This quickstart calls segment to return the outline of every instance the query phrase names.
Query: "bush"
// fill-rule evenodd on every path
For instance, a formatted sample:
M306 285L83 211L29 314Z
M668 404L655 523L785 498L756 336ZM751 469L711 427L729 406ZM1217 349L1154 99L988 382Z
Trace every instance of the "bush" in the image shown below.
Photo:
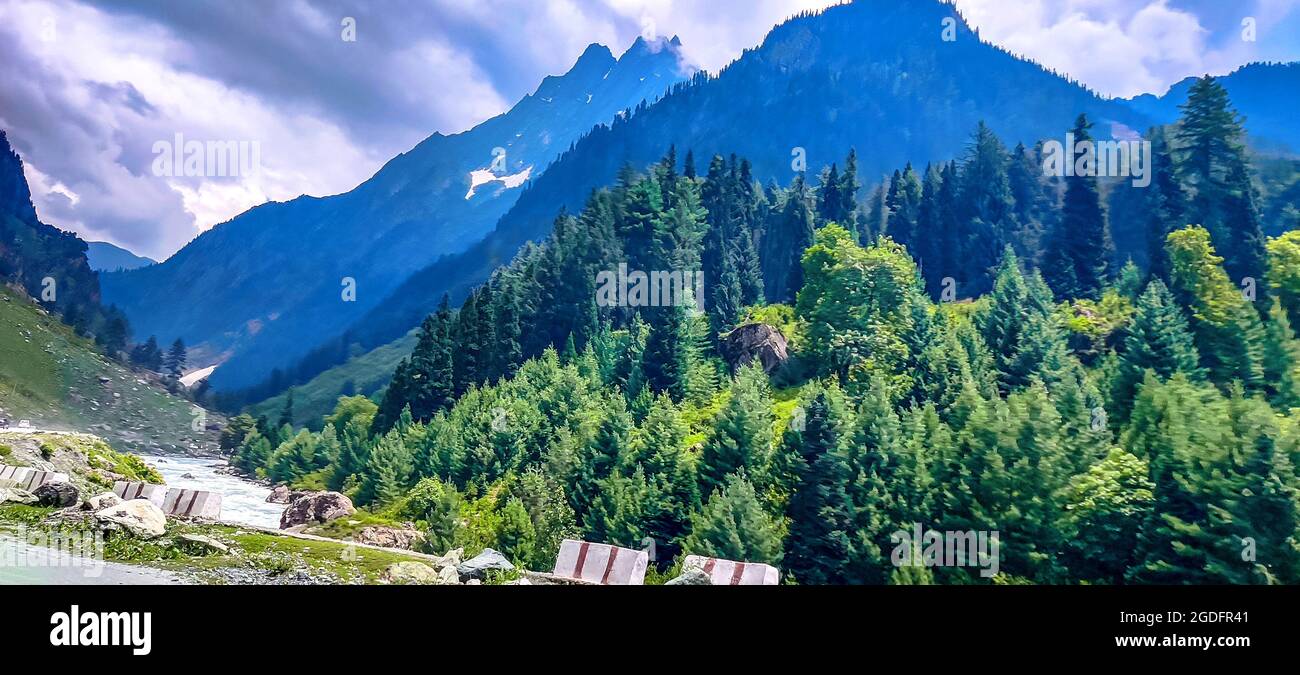
M4 444L0 444L0 457L9 457L13 452L11 447Z

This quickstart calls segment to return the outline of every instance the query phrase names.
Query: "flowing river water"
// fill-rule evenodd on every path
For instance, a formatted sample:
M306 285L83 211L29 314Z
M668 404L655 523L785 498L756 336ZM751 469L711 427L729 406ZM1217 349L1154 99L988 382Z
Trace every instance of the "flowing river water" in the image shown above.
M0 531L0 585L23 584L55 585L88 584L114 585L190 583L185 577L172 572L147 567L106 562L81 556L76 553L93 550L93 542L50 542L43 533L19 529L11 531ZM224 472L226 461L218 458L142 455L142 459L159 470L169 487L212 491L222 493L222 522L277 528L285 505L267 503L268 487Z

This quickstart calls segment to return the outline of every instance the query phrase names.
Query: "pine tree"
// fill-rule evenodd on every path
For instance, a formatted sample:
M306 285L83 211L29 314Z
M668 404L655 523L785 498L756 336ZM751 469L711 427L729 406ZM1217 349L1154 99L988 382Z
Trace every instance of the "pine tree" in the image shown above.
M181 338L177 338L170 347L164 364L167 372L173 376L178 378L183 374L187 360L187 354L185 345Z
M689 353L693 346L689 333L687 311L681 304L670 307L655 309L641 362L641 368L651 391L668 393L676 402L682 400L688 392Z
M1018 259L1012 249L1008 246L998 268L988 305L976 315L975 322L984 341L993 356L999 388L1004 393L1025 385L1033 375L1045 375L1040 368L1054 348L1058 352L1063 348L1058 331L1054 330L1051 314L1052 305L1050 293L1026 279L1020 270Z
M803 285L801 259L804 251L814 243L815 220L807 187L801 174L795 178L789 189L784 193L784 199L770 214L763 243L762 270L766 299L771 302L792 304L798 291Z
M918 235L918 220L923 188L920 180L909 162L902 172L895 171L886 198L886 204L889 208L889 216L887 226L887 234L895 241L911 250L915 248Z
M1282 308L1280 301L1275 297L1264 321L1261 369L1263 373L1266 391L1274 404L1281 409L1287 409L1300 404L1300 385L1297 381L1297 370L1300 366L1300 344L1297 340L1287 314Z
M1049 286L1057 297L1097 299L1106 280L1108 263L1113 253L1106 216L1101 206L1096 171L1099 158L1095 149L1090 149L1080 160L1088 165L1077 169L1065 178L1065 192L1060 223L1049 239L1048 248L1044 255L1043 274ZM1092 148L1091 124L1082 113L1077 119L1071 132L1077 144L1086 144Z
M804 432L786 437L798 445L786 451L798 455L798 470L787 510L790 521L784 560L788 570L802 585L843 583L846 579L853 527L853 517L846 489L849 473L842 448L846 440L843 405L834 393L821 392L808 404Z
M509 559L522 564L533 559L537 543L537 536L531 517L521 501L516 498L510 498L500 512L500 521L496 533L496 545L498 550Z
M1008 155L1002 143L987 125L981 121L973 135L960 168L956 198L957 231L950 260L955 263L953 272L944 276L953 276L966 293L981 293L989 287L990 274L1011 233L1015 231L1014 205L1007 174Z
M1262 234L1243 143L1244 131L1240 117L1230 104L1226 90L1213 78L1208 75L1197 80L1189 90L1177 133L1180 176L1192 192L1186 222L1199 224L1208 230L1216 249L1222 252L1224 268L1230 280L1237 283L1246 278L1261 279L1265 270L1264 238Z
M1217 256L1210 242L1210 234L1203 228L1189 227L1169 235L1167 245L1174 291L1179 302L1190 309L1192 327L1202 364L1216 383L1225 384L1240 379L1248 388L1258 388L1262 383L1262 327L1255 309L1233 285L1221 266L1223 259Z
M1203 376L1199 364L1199 356L1186 318L1172 295L1158 277L1151 281L1137 302L1135 315L1124 336L1119 369L1112 392L1112 410L1119 413L1121 420L1125 418L1140 385L1149 369L1161 378L1166 379L1180 372L1195 380Z
M686 553L739 561L780 565L782 557L780 531L777 523L764 509L756 494L755 490L742 471L728 477L727 481L715 491L701 511L692 518L692 530L681 546Z
M741 369L734 381L730 399L714 424L700 456L701 493L706 498L725 483L730 475L742 469L753 475L762 469L771 450L773 423L771 411L772 404L766 375L758 365L752 365Z
M569 495L574 510L581 518L589 512L599 495L601 481L614 474L619 465L619 460L630 443L633 422L621 397L611 397L596 434L580 451L577 468Z
M410 474L411 458L398 431L394 430L379 438L369 455L357 498L358 503L362 505L387 505L396 501L401 497Z
M1164 128L1153 128L1148 134L1151 145L1151 189L1145 192L1147 217L1147 248L1150 274L1168 283L1170 279L1169 261L1165 248L1166 239L1170 233L1186 225L1187 198L1178 177L1173 155Z
M455 546L458 532L461 528L460 522L461 496L454 486L435 477L427 477L420 480L407 495L404 515L423 522L425 526L426 538L424 546L425 550L435 555L444 555Z

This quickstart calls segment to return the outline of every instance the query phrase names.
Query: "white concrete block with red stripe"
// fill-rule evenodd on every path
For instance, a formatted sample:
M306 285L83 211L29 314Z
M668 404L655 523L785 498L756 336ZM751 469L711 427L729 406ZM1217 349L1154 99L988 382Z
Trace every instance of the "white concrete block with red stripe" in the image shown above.
M648 564L648 555L646 551L623 548L617 546L566 539L562 542L553 575L607 585L642 585Z
M28 467L18 467L0 464L0 480L12 481L15 486L24 490L31 491L47 483L69 482L69 476L65 473L39 470Z
M116 481L112 492L125 501L136 499L147 499L163 510L168 490L167 486L138 482Z
M702 569L710 578L714 585L779 585L779 569L762 563L750 563L693 555L687 555L683 563L683 569L696 568Z
M212 520L220 520L222 494L206 491L173 488L168 490L162 508L163 512L169 516L192 517L199 517Z

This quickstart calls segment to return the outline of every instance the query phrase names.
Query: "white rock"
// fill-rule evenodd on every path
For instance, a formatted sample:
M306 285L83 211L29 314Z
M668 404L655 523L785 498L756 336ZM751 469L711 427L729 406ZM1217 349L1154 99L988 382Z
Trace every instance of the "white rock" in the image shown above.
M147 499L134 499L104 509L95 513L95 517L102 522L113 523L124 527L135 535L146 538L151 538L161 536L165 533L166 518L162 510L153 503Z

